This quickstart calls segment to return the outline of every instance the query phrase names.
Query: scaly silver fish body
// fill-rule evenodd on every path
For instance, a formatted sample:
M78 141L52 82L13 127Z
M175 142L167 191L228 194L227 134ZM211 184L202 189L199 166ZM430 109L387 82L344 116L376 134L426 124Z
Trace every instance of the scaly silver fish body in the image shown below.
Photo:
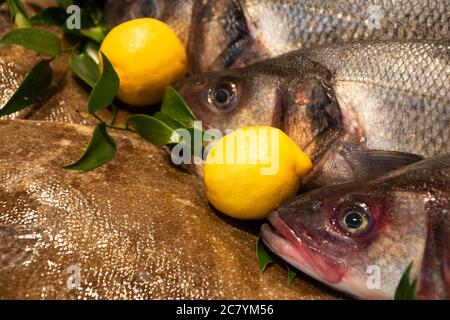
M399 43L356 45L347 46L347 51L335 46L326 48L314 49L307 53L308 57L326 67L335 75L333 89L344 115L344 121L352 121L346 124L355 131L359 127L364 129L367 147L374 149L393 150L411 152L428 156L450 151L449 139L450 99L450 41L439 43ZM358 114L357 118L346 112ZM420 116L423 112L426 116Z
M116 1L110 0L107 5L106 16L112 24L137 17L150 16L163 20L173 27L188 46L188 53L192 72L202 72L246 65L264 58L274 57L294 50L324 44L366 40L419 39L448 39L450 35L450 3L446 0L375 0L368 2L364 0L264 0L205 0L173 1L153 0Z
M270 249L294 266L322 282L356 297L370 299L393 299L402 275L412 261L411 282L417 279L416 299L450 299L450 155L445 155L425 160L388 173L376 179L320 188L295 198L281 206L268 217L271 225L265 224L262 228L262 238Z
M355 178L383 172L383 164L407 158L406 153L427 157L450 153L450 41L425 41L385 42L331 45L297 51L244 68L193 76L177 86L190 107L205 126L222 130L251 125L269 125L281 128L312 158L316 166L309 179L312 185L323 185L351 180ZM372 150L381 150L389 152L372 152ZM361 169L358 173L353 170L357 167ZM409 163L400 161L399 166ZM374 173L373 168L381 169Z

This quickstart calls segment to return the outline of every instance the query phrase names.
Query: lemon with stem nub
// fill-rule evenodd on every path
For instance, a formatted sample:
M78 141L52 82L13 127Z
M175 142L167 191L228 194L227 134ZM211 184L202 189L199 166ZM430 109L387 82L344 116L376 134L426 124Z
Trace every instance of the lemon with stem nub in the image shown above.
M216 209L229 216L240 219L261 219L266 217L268 213L279 205L285 200L296 194L302 177L309 173L312 168L312 162L308 157L287 135L277 128L262 126L264 127L247 127L239 129L217 141L210 150L204 166L204 179L209 201Z
M168 85L184 77L187 70L187 58L185 48L173 30L166 24L158 20L150 18L142 18L125 22L112 29L106 36L99 49L106 55L120 78L120 87L117 95L119 99L128 104L138 106L143 106L157 103L161 101L164 89Z

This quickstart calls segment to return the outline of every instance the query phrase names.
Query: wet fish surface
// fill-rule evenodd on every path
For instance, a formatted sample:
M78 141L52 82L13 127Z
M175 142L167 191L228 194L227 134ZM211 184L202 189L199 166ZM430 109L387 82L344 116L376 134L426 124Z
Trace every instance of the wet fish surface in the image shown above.
M241 66L298 49L325 44L367 40L418 39L450 39L450 3L446 0L405 0L393 1L375 0L371 1L359 0L264 0L200 0L180 1L148 0L129 0L125 1L109 0L106 6L106 18L113 25L130 19L149 16L163 20L172 26L187 46L192 71L201 72Z
M29 107L1 118L55 121L87 125L96 125L97 121L87 112L87 103L89 96L89 88L72 73L69 64L70 52L64 52L50 63L53 70L53 79L51 85L44 95ZM33 51L17 45L8 45L0 48L0 107L1 109L12 96L33 66L44 58ZM8 32L12 30L13 26L10 20L6 1L0 7L0 36L4 36ZM41 9L51 6L51 2L43 0L22 1L31 17ZM61 41L63 47L69 47L74 45L66 39L59 28L50 26L39 27L54 33ZM119 110L117 117L118 123L123 124L130 112L124 110ZM106 121L111 121L112 113L108 110L100 110L99 115Z
M270 225L265 223L262 228L262 236L264 241L272 250L294 266L315 278L335 288L357 297L369 299L392 299L403 273L412 261L411 281L417 280L416 297L420 299L450 299L450 155L444 155L422 161L391 172L377 179L321 188L295 198L282 205L269 216Z
M212 211L207 202L202 179L196 176L179 170L172 165L166 153L146 142L127 135L111 133L115 138L118 150L114 159L105 166L88 172L70 171L61 168L77 159L84 150L92 132L90 127L53 122L22 120L1 120L0 128L0 299L272 299L329 299L337 296L325 292L300 277L293 287L287 285L285 269L277 266L260 275L254 252L257 230L227 221Z
M450 41L419 41L337 44L296 51L243 68L192 76L177 86L190 107L206 127L222 130L251 125L269 125L281 128L312 158L316 166L310 177L311 184L318 186L352 180L356 177L364 178L370 175L382 173L382 167L391 162L396 167L419 160L416 156L429 157L450 152Z

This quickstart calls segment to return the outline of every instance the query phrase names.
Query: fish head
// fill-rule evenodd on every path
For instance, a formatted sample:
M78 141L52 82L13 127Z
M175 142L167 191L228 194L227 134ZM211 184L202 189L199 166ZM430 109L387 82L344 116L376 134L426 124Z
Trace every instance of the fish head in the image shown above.
M203 126L210 129L217 129L221 131L228 129L236 129L244 126L255 125L272 124L275 110L280 109L281 99L281 92L278 88L282 79L276 75L268 76L253 72L251 68L238 72L234 71L214 72L192 76L174 85L198 119L202 121Z
M201 5L197 5L193 14L192 29L192 34L188 48L190 64L193 72L201 72L227 69L233 67L237 67L250 64L253 61L259 60L261 52L254 50L255 48L251 33L251 27L248 23L244 10L239 1L221 0L207 0Z
M194 5L194 0L123 0L119 1L115 0L107 0L105 7L105 19L112 27L129 20L141 18L152 18L160 20L168 24L175 32L185 46L187 46L190 30L192 13Z
M128 20L146 17L158 19L168 24L180 38L187 50L189 60L190 70L195 73L218 70L247 65L254 61L262 59L264 55L263 50L256 47L257 41L253 41L251 26L248 22L244 11L239 1L231 0L205 0L201 1L191 0L107 0L105 7L105 19L110 25L115 26Z
M321 188L291 200L274 211L269 217L270 224L265 224L262 228L262 238L269 248L293 266L318 280L335 288L360 298L375 299L392 299L402 274L413 260L416 275L421 264L426 240L426 218L423 210L425 203L423 195L417 196L409 192L395 191L384 185L350 183L337 186Z
M271 126L279 128L291 137L297 145L305 151L313 160L326 150L339 132L341 119L339 106L330 94L326 80L328 76L325 71L316 69L314 65L305 60L299 63L280 63L272 59L241 68L200 74L191 76L173 85L180 93L196 117L202 121L204 127L210 129L217 129L223 132L228 129L233 130L247 126Z
M193 72L200 73L242 67L301 48L301 44L297 41L293 31L297 27L292 22L298 20L294 15L299 13L292 8L296 4L288 5L282 1L228 0L205 0L194 5L190 42L188 48L190 65ZM297 6L301 6L300 2Z

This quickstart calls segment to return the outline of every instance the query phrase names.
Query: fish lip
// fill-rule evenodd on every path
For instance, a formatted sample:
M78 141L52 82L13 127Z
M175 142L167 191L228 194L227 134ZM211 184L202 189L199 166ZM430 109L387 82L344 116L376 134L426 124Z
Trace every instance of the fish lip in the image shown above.
M312 277L320 281L324 281L334 285L340 282L344 276L345 272L345 266L343 262L336 257L324 254L295 234L293 230L285 223L279 215L278 211L273 211L268 218L270 224L264 224L261 229L261 235L264 242L270 249L289 263L298 269Z

